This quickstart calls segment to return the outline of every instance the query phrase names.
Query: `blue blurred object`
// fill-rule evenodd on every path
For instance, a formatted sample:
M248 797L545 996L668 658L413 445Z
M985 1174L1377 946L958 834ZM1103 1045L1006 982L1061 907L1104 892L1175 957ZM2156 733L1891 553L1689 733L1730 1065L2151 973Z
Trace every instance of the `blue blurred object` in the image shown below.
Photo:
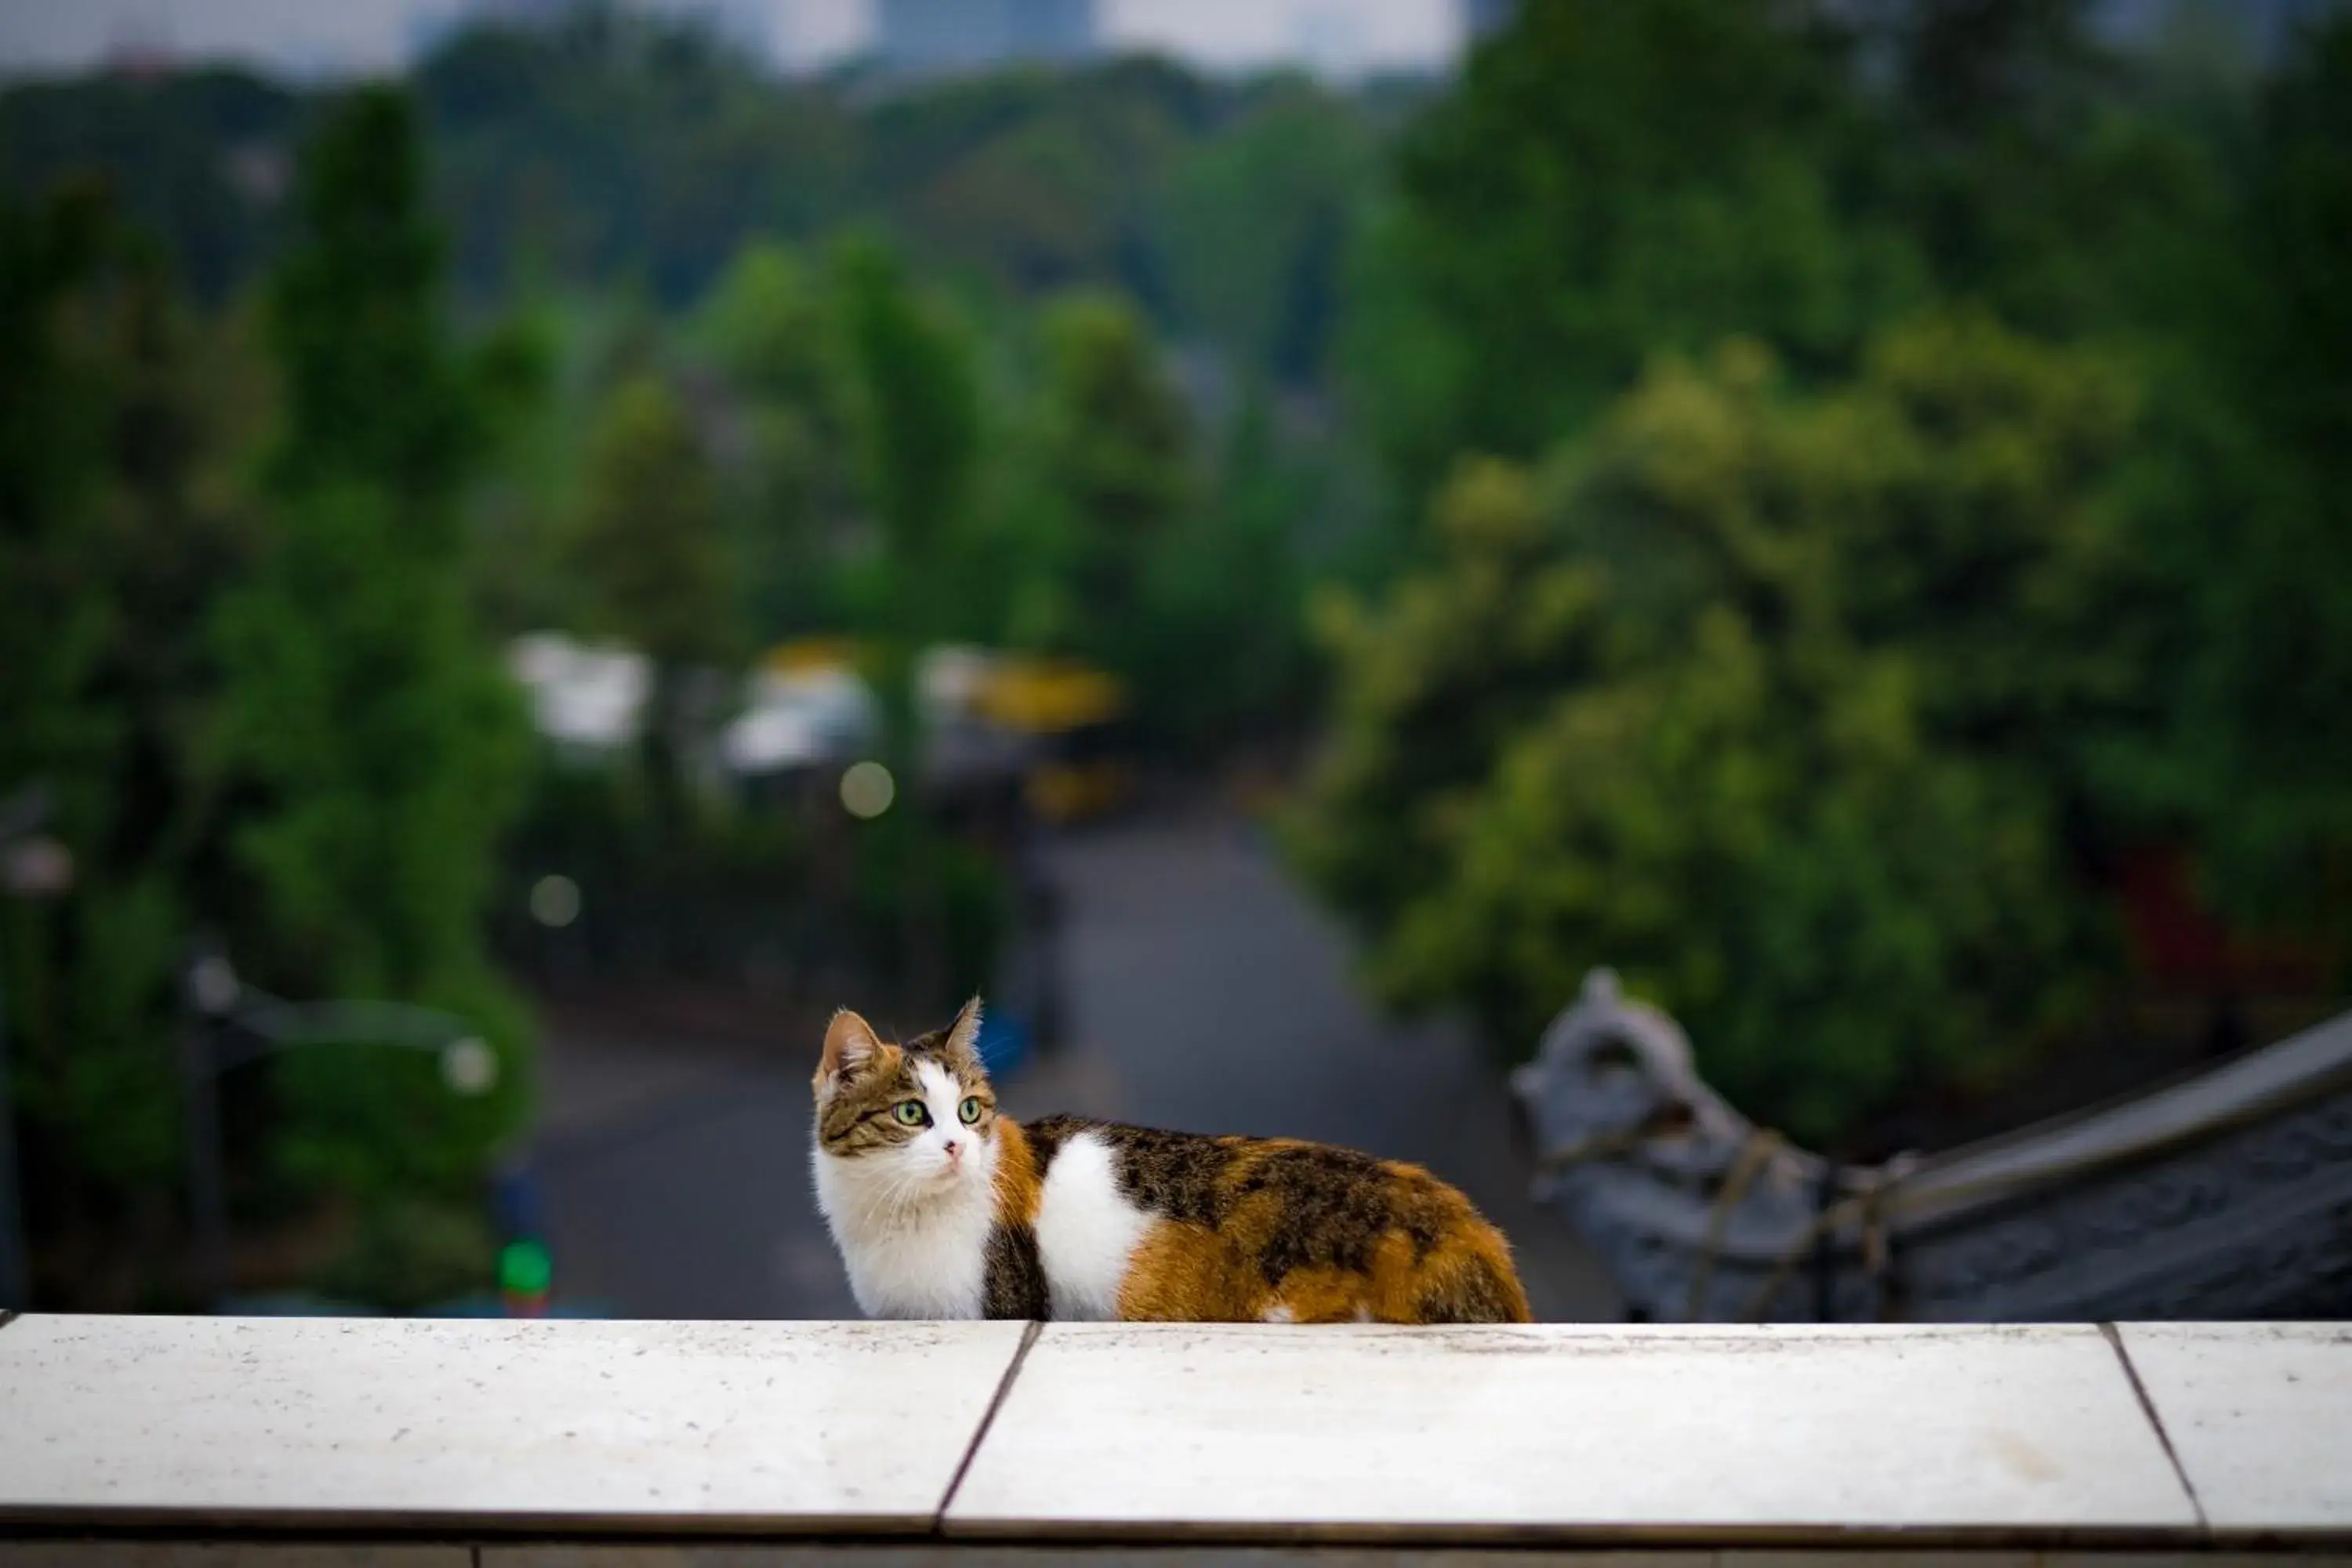
M1032 1032L1025 1021L1005 1011L992 1010L984 1012L977 1047L984 1070L993 1079L1003 1079L1013 1074L1032 1052Z
M534 1171L524 1159L514 1158L501 1163L492 1177L491 1205L497 1234L503 1239L543 1236L545 1231L541 1189Z

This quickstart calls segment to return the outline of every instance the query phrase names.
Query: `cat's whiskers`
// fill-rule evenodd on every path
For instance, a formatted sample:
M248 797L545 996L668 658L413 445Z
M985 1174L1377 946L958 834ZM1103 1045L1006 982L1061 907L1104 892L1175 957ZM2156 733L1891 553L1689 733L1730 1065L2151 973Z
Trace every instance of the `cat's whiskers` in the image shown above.
M919 1229L930 1218L940 1216L970 1201L978 1184L969 1178L943 1182L939 1172L925 1170L914 1161L899 1155L872 1171L854 1171L845 1184L844 1194L856 1208L855 1222L866 1226L877 1225Z

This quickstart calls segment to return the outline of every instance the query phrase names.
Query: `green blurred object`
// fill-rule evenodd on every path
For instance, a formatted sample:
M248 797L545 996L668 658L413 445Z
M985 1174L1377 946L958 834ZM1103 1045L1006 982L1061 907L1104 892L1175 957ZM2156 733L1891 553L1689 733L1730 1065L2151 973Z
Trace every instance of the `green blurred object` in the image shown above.
M552 1274L551 1256L544 1244L534 1239L522 1239L509 1243L501 1249L499 1261L499 1273L501 1289L508 1294L529 1297L542 1295L551 1288Z

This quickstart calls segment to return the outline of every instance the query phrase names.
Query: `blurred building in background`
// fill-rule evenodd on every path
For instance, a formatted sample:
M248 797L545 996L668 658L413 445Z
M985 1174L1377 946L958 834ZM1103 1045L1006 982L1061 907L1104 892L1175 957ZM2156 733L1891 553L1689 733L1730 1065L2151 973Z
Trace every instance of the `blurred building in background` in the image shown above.
M1344 80L1362 75L1367 58L1367 39L1363 18L1357 7L1327 4L1309 7L1293 16L1291 32L1297 56L1307 68L1326 79Z
M1012 61L1076 62L1095 53L1099 35L1095 0L880 0L876 17L875 54L888 70L903 75L931 75L978 68Z

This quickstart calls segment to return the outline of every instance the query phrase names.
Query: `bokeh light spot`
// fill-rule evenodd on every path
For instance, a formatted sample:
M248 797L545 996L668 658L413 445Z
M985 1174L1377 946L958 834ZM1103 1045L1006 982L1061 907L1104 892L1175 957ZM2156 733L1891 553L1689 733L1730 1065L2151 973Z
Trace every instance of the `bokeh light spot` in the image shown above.
M529 899L530 912L538 922L551 929L569 926L579 915L582 905L581 891L576 882L565 876L551 874L541 878L531 888Z
M445 1080L455 1092L470 1097L486 1093L496 1085L498 1076L498 1060L494 1052L478 1037L467 1037L452 1042L442 1053L442 1066Z
M844 805L853 816L868 820L880 816L888 809L895 798L896 783L888 769L878 762L864 761L853 765L844 773L840 784L840 795Z

